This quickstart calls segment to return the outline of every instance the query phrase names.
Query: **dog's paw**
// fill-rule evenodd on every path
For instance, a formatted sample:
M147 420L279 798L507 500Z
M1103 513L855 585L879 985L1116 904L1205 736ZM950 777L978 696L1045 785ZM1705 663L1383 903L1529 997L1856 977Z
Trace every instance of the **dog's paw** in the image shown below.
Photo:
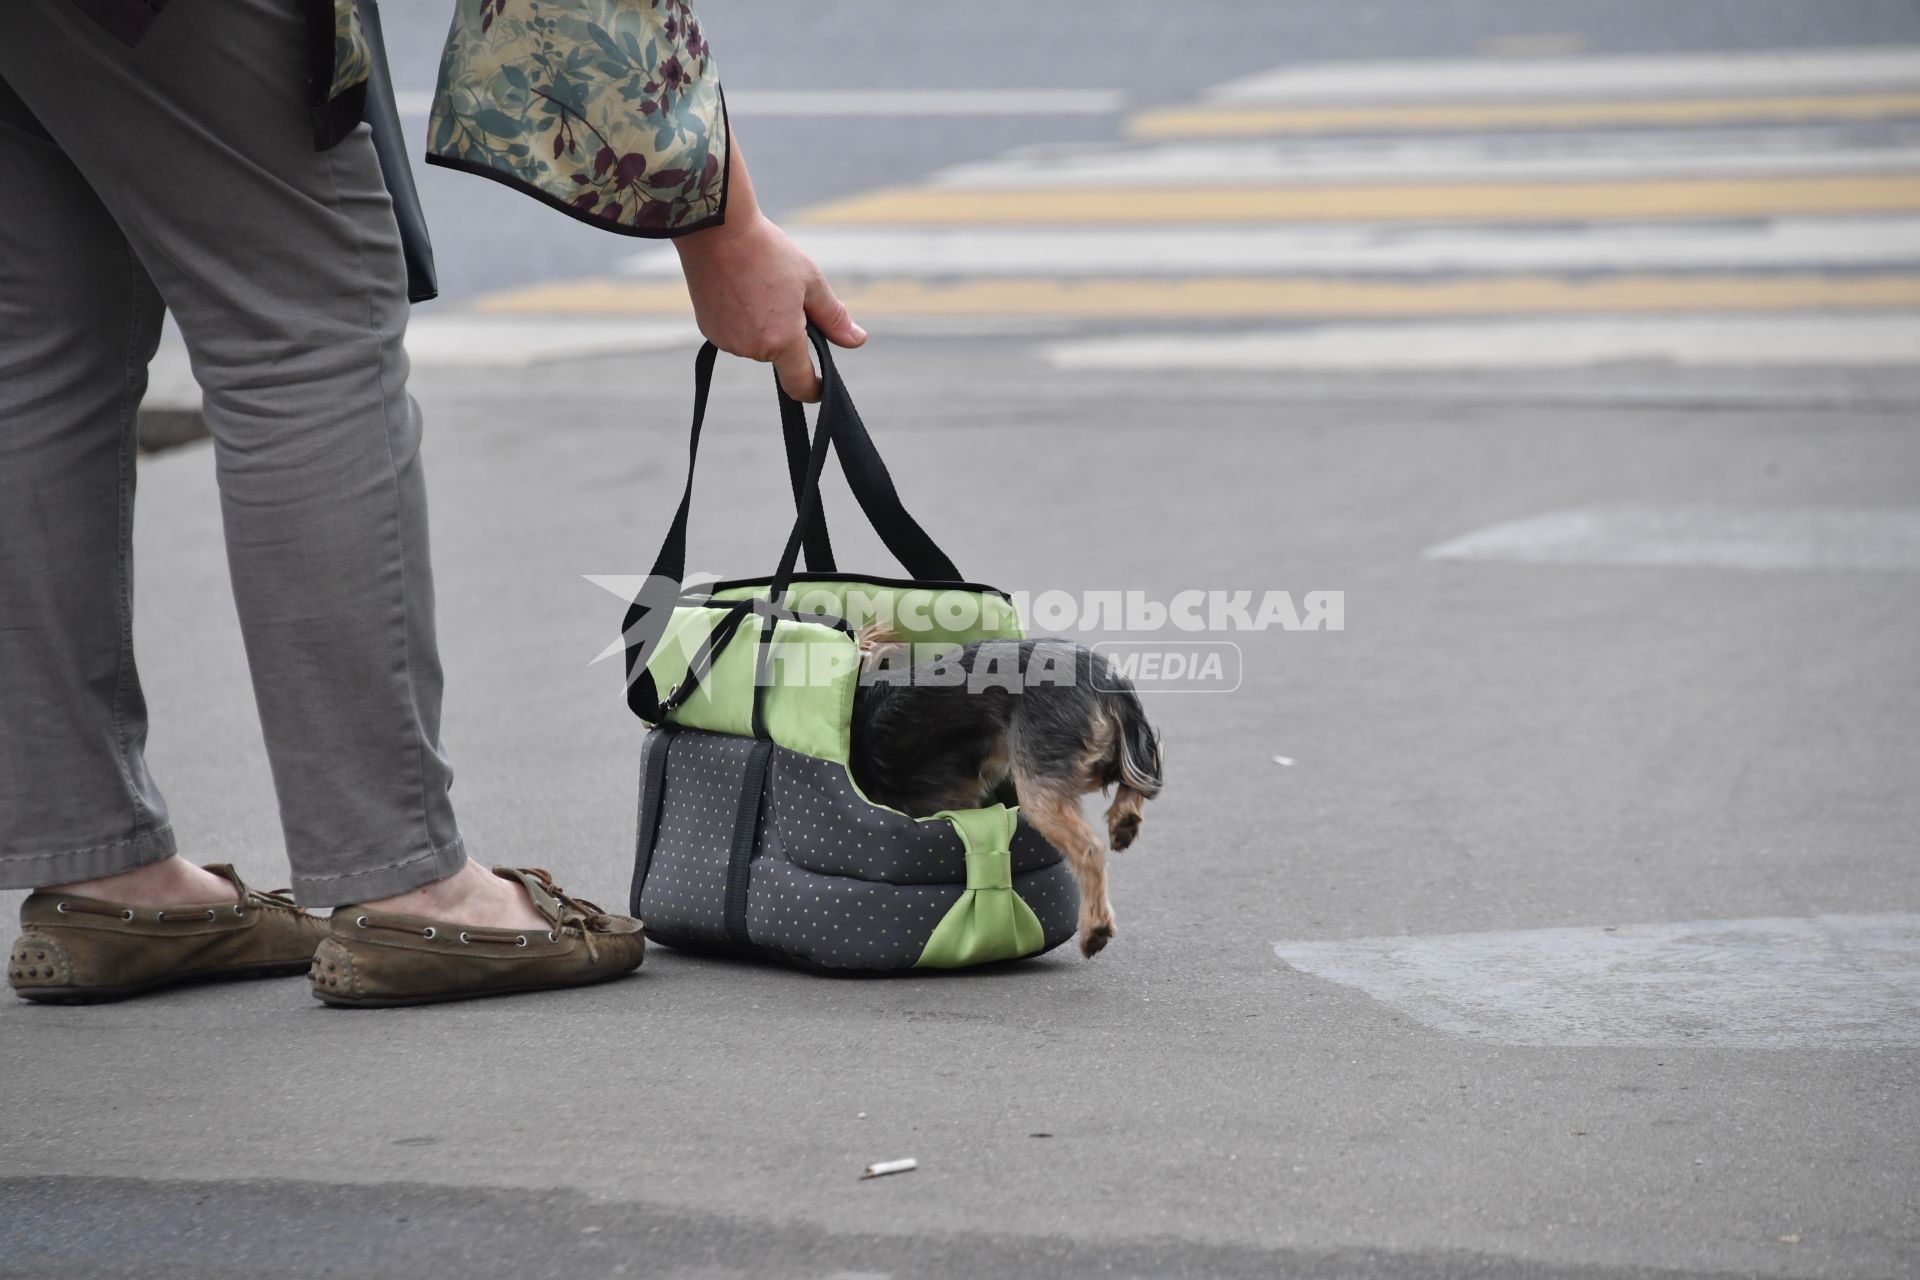
M1136 839L1141 827L1141 818L1139 814L1125 813L1110 819L1109 828L1111 849L1117 852L1127 849Z
M1083 931L1080 940L1080 948L1084 956L1090 958L1100 952L1114 936L1116 931L1112 922L1089 927Z

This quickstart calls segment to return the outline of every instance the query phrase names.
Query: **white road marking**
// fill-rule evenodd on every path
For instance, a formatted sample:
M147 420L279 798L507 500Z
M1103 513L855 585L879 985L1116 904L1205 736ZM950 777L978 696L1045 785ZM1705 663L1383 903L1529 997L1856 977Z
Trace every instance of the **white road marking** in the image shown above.
M796 227L793 237L829 275L907 277L976 276L997 277L1337 275L1698 269L1882 267L1920 261L1920 217L1861 217L1558 225L1287 224L1263 226L1223 226L1179 232L1121 227ZM663 280L680 278L679 258L671 248L651 247L624 260L620 270L628 276Z
M1446 60L1321 62L1283 68L1215 86L1205 97L1219 104L1250 105L1353 102L1476 101L1667 95L1693 97L1739 93L1802 93L1912 86L1920 82L1920 46L1887 46L1870 48L1710 53L1667 56L1594 56L1513 61L1475 59Z
M1204 187L1639 178L1909 171L1920 167L1920 127L1904 125L1876 131L1821 127L1507 134L1493 133L1442 138L1316 139L1024 147L995 158L950 167L933 175L925 185L957 189L1031 189Z
M1683 506L1654 508L1603 508L1554 511L1498 524L1428 547L1424 559L1641 567L1726 569L1752 571L1920 571L1920 507L1807 508L1791 507L1732 508Z
M503 318L452 315L416 316L409 324L405 345L414 368L523 368L539 363L626 353L638 353L696 347L701 339L691 320L675 320L565 317ZM170 336L161 345L149 367L149 404L185 407L200 403L200 391L191 371L185 346Z
M1124 108L1127 96L1118 90L987 88L966 90L936 89L804 90L795 91L743 90L727 95L728 109L744 115L833 116L1058 115L1091 115L1116 113Z
M745 89L727 94L728 113L746 116L860 116L882 118L891 116L1092 115L1116 113L1125 107L1125 94L1117 90L1036 89L1016 88L945 90L921 89L817 90L786 91ZM396 104L402 115L424 116L431 113L433 90L408 90L396 92Z
M413 369L517 369L567 360L696 348L702 339L691 320L581 316L545 313L526 317L464 315L456 312L433 316L417 315L409 324L406 346ZM885 325L888 333L921 337L1029 336L1050 337L1074 330L1076 321L1043 317L934 317L890 317ZM149 366L148 405L187 409L200 403L201 394L183 344L164 340Z
M1511 1045L1776 1049L1920 1048L1920 913L1768 918L1275 944L1277 957L1299 970L1358 989L1437 1031Z
M700 337L691 320L543 317L535 319L464 316L457 314L416 317L409 326L405 343L411 360L418 365L438 367L524 367L539 362L613 354L666 350L699 344Z
M1682 319L1646 317L1350 324L1218 334L1173 333L1058 343L1047 348L1044 355L1059 369L1102 371L1173 370L1218 371L1559 368L1631 361L1654 361L1693 366L1838 365L1902 365L1920 362L1920 314L1894 312L1856 315L1808 314L1721 316Z

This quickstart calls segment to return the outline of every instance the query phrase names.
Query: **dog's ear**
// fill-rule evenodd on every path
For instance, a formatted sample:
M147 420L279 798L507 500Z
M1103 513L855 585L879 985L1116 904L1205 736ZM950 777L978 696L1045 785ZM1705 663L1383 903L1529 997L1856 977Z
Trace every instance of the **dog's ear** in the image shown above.
M863 674L870 673L884 663L894 663L898 661L896 655L906 655L907 647L894 633L883 624L876 621L867 623L858 629L855 637L860 659L860 668Z
M856 642L860 652L864 655L874 649L883 645L898 643L898 638L886 625L878 621L872 621L858 628L856 635Z

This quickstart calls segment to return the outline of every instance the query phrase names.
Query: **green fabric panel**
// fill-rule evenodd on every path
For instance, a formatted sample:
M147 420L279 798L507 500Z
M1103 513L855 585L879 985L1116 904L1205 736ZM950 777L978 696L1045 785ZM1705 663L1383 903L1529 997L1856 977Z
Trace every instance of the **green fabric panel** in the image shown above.
M858 650L852 639L836 629L817 623L778 622L770 654L772 682L763 707L767 733L779 745L800 753L846 765L850 760L852 707L858 683Z
M795 583L789 590L787 606L795 612L825 612L844 619L857 629L878 618L891 619L896 636L917 644L953 645L994 638L1023 638L1024 630L1011 601L994 593L947 588L887 586L845 579L844 581ZM715 600L732 600L767 595L767 586L750 584L715 593Z
M856 645L844 633L822 624L780 621L771 646L771 679L764 706L767 732L777 744L808 755L845 764L850 757L850 714L858 677ZM763 619L749 616L720 655L694 694L671 715L674 724L739 735L751 735L756 654ZM677 607L648 666L662 697L684 679L690 662L725 612L717 609Z
M852 705L858 682L858 646L843 632L823 624L780 621L771 647L772 679L764 703L767 733L779 746L844 765L849 761ZM809 612L827 612L858 627L877 617L892 617L917 644L951 646L981 639L1021 637L1024 633L1012 602L994 593L943 588L898 587L850 581L795 583L788 600ZM671 717L675 724L739 735L751 735L755 650L763 620L749 616L695 692ZM718 609L678 607L648 665L662 697L685 678L688 665L724 612ZM749 584L713 594L713 600L727 601L767 596L767 584Z
M752 703L751 640L757 636L758 619L745 619L735 640L725 649L694 695L671 715L674 723L726 733L751 734ZM663 699L684 680L689 666L708 635L724 616L721 610L677 607L647 665L659 695ZM744 656L747 662L747 679L743 682L731 677Z
M1017 812L1000 804L989 808L943 812L935 817L950 820L966 845L967 888L934 930L915 967L958 968L1033 954L1044 947L1044 930L1034 912L1012 888L1010 845L1017 823Z

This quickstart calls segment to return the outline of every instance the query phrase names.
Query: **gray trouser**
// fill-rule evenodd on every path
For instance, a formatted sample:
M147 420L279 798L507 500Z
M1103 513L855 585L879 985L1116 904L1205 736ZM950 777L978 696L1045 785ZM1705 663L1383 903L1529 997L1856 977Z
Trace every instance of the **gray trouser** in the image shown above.
M435 640L418 409L407 393L405 275L395 222L365 128L329 152L314 151L305 106L306 20L293 0L172 3L138 49L123 48L66 0L0 0L0 889L66 882L121 872L175 852L166 807L144 761L145 706L131 648L131 524L136 463L134 422L166 308L177 318L201 387L214 447L232 582L299 900L324 907L391 895L452 874L465 859L448 796L451 768L438 742L442 679Z

